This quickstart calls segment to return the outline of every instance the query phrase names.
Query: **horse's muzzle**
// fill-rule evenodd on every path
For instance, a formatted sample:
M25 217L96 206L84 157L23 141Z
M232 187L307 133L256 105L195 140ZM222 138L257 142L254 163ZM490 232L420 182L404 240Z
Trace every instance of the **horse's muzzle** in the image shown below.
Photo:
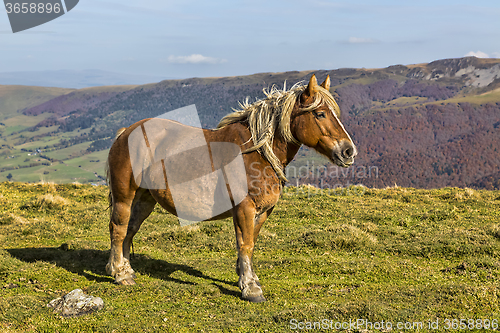
M332 158L333 162L339 166L346 168L350 166L354 163L354 157L358 154L357 150L355 146L352 142L347 140L343 140L332 152Z

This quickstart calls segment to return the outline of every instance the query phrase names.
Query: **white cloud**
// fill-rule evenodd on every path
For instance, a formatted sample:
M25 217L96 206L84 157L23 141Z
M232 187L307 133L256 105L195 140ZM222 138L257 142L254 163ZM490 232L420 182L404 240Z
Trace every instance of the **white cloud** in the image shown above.
M473 52L475 51L471 51L465 55L467 57L471 56L479 58L489 58L489 55L481 51Z
M219 64L227 62L227 60L225 59L216 58L204 56L200 54L191 54L193 55L185 56L176 56L172 55L168 57L167 61L170 63L183 64Z
M374 39L368 38L350 37L349 38L347 41L348 44L368 44L377 43L378 41Z

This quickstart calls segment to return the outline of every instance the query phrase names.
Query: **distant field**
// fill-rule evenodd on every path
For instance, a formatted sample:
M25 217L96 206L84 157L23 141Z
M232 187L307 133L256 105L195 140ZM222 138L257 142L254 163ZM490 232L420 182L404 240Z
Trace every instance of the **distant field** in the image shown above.
M74 167L80 167L84 170L91 172L96 172L98 175L105 176L104 168L107 160L108 150L103 150L105 151L100 151L91 153L77 158L74 158L64 163L67 165Z
M12 181L31 182L49 181L59 183L71 183L75 182L88 183L100 181L94 173L104 177L104 164L106 160L108 150L96 152L89 155L86 150L90 145L91 141L69 146L65 148L54 148L53 146L58 144L63 140L69 140L88 132L90 129L59 133L55 136L43 135L56 131L59 126L41 127L34 131L24 131L52 115L48 113L44 113L38 116L26 116L19 113L12 113L10 118L3 120L4 125L0 125L0 171L0 181L8 180L7 176L12 175ZM44 155L56 160L64 160L65 164L53 163L39 156ZM42 153L35 152L38 149L42 149ZM41 136L32 141L34 136ZM39 165L40 163L50 164L52 165ZM0 95L2 90L0 85Z
M333 325L358 321L393 324L392 332L445 332L446 320L463 319L492 324L500 319L500 191L477 191L469 189L447 188L436 190L419 190L399 187L377 190L358 187L335 192L321 191L309 186L287 188L274 212L265 224L257 243L254 263L268 301L258 305L241 300L234 268L236 258L233 226L231 220L204 222L181 228L174 217L157 208L145 222L134 241L135 255L131 262L138 275L136 286L117 286L105 273L109 244L106 188L102 186L7 183L0 183L0 301L0 332L291 332L295 323L325 322ZM104 310L79 318L61 318L46 307L47 302L77 288L104 299ZM388 332L359 326L349 332ZM428 330L429 322L438 322L439 330ZM407 329L395 329L398 323L410 325Z
M51 158L59 160L64 160L68 159L82 155L83 152L86 151L89 146L90 146L91 142L86 142L74 145L67 148L60 149L53 151L49 151L45 153L43 153Z
M495 89L497 90L489 91L489 92L478 95L466 96L457 96L453 98L447 100L447 102L453 103L468 102L468 103L481 105L482 104L492 103L494 104L500 101L500 89Z
M391 108L398 107L400 107L424 103L428 100L424 97L418 97L412 96L414 97L400 97L392 100L386 103L377 102L373 102L374 108L378 111L387 110Z
M0 121L10 118L18 113L18 110L34 106L40 104L58 96L74 91L74 89L42 87L35 87L11 85L0 85Z
M12 180L27 182L52 181L60 183L80 182L85 183L100 180L93 174L97 172L103 177L103 163L90 163L84 158L65 165L54 164L49 166L35 165L48 161L36 156L28 156L28 152L21 149L34 151L39 148L50 147L61 142L79 136L91 129L77 130L72 132L60 133L55 136L45 136L30 142L31 138L56 131L59 126L42 127L35 131L24 131L53 115L49 113L44 113L37 116L27 116L22 114L22 110L45 102L55 97L75 91L74 89L16 86L6 86L0 85L0 169L10 169L0 173L0 181L5 181L10 173ZM82 155L92 142L87 142L82 144L74 145L67 148L50 151L46 154L54 159L65 160ZM81 93L107 92L119 92L130 89L136 86L111 86L104 87L81 89ZM100 152L96 154L101 161L105 161L101 156L106 155L106 152Z
M94 174L94 172L82 169L77 166L68 166L58 162L48 166L37 166L29 168L24 168L0 172L0 181L5 181L10 173L13 181L20 181L33 183L42 182L71 183L75 182L80 183L98 182L100 180Z

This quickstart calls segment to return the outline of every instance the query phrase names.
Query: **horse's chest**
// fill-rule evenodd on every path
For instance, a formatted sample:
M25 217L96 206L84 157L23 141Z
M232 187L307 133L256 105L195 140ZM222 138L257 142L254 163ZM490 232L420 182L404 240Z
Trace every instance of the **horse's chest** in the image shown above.
M280 187L278 191L269 191L265 193L262 195L254 196L253 198L255 205L257 213L257 214L261 214L267 211L273 207L278 203L280 196L281 189Z

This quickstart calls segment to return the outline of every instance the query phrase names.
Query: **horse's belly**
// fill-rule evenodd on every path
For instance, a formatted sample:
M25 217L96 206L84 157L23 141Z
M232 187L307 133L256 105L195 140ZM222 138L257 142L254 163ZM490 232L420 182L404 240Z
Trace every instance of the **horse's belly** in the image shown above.
M228 195L226 188L221 186L221 184L214 184L210 185L210 181L204 184L191 184L188 186L170 186L165 190L150 190L153 196L160 205L168 211L183 220L194 222L219 219L231 216L232 203Z

